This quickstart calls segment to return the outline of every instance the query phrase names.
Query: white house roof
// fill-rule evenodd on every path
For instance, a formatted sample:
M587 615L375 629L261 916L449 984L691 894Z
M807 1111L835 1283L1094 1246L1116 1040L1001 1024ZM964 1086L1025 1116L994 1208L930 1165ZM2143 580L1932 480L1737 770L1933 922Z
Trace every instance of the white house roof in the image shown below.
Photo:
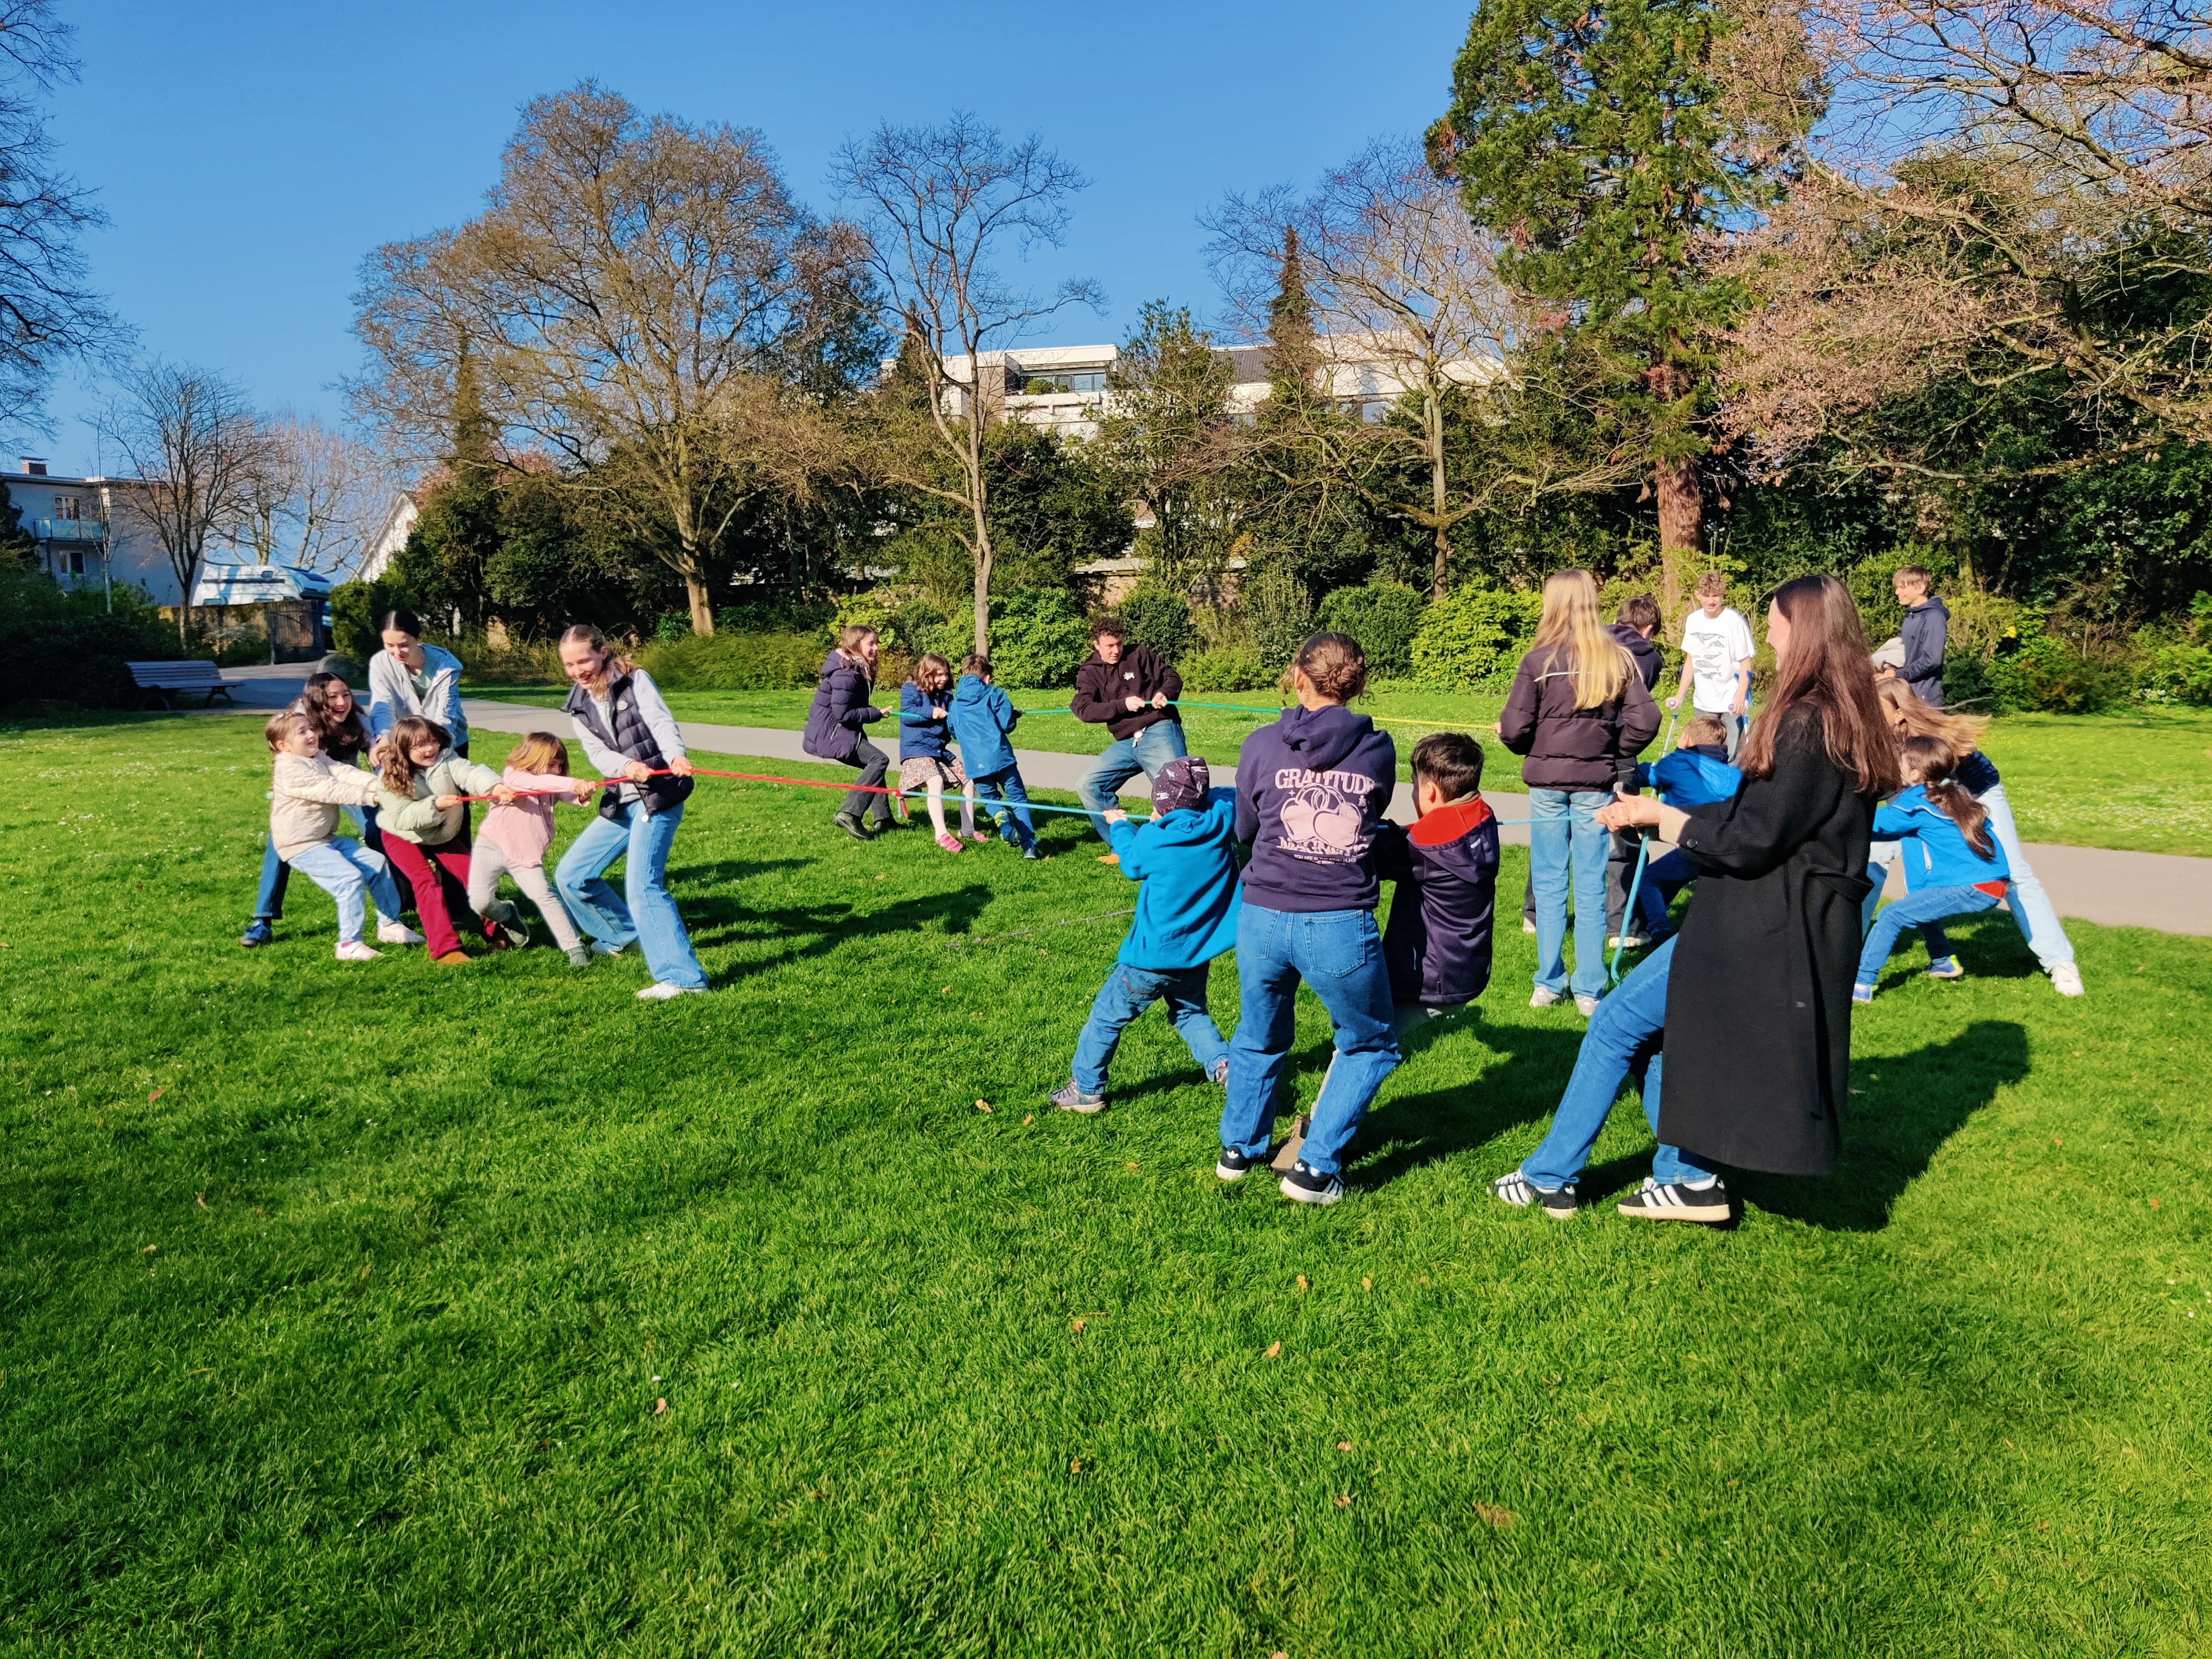
M239 605L327 598L334 586L332 577L288 565L204 565L193 590L193 605Z

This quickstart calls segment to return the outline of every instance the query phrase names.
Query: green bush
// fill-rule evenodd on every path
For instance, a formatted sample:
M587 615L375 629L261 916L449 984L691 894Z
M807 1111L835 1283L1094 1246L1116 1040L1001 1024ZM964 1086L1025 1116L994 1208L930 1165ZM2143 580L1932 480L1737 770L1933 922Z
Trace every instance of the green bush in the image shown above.
M2148 650L2138 696L2146 702L2212 705L2212 647L2188 643L2169 643L2154 646Z
M653 635L656 641L671 642L680 640L693 632L690 616L686 612L671 611L661 612L657 617Z
M65 591L40 572L19 570L0 571L0 602L16 629L9 651L0 654L0 706L17 706L37 701L95 708L134 708L142 699L124 663L132 660L174 660L186 658L174 630L135 587L117 588L111 612L106 596L98 590Z
M1185 692L1239 692L1267 687L1276 678L1267 672L1256 651L1246 646L1228 646L1196 652L1182 661L1179 670Z
M1412 666L1412 644L1421 626L1425 607L1422 596L1412 588L1398 584L1378 583L1337 589L1325 596L1316 617L1320 629L1346 634L1360 642L1371 678L1403 677Z
M1476 690L1510 677L1533 638L1541 611L1540 594L1468 586L1427 606L1410 651L1413 678L1431 690Z
M1091 650L1087 622L1066 591L1059 588L1030 588L1014 592L992 603L992 659L996 683L1003 685L1047 688L1072 684L1076 670Z
M1264 669L1272 679L1286 669L1306 638L1314 631L1312 596L1296 573L1280 565L1264 564L1248 572L1240 591L1240 605Z
M1115 607L1114 614L1127 629L1129 641L1147 647L1168 662L1179 664L1199 649L1200 637L1187 600L1165 586L1139 586Z
M1996 708L2002 711L2093 713L2127 696L2133 677L2123 665L2087 656L2062 641L2038 632L2025 636L2018 652L1992 658L1986 674ZM1946 696L1949 696L1949 675L1946 674Z
M710 636L685 635L678 641L655 641L642 648L640 664L662 688L673 690L750 690L804 689L815 685L829 647L818 634L796 632L744 633L720 631Z
M562 684L567 678L560 662L556 641L526 641L510 634L505 645L495 645L483 632L471 632L459 640L443 641L463 662L465 679L482 683L514 684Z

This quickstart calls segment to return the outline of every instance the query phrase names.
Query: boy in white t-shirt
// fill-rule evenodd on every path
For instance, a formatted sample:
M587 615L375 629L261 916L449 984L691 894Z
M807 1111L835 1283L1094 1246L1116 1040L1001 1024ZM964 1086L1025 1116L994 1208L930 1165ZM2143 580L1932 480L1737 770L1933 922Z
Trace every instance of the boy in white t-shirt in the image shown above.
M1726 730L1728 757L1735 761L1745 722L1755 647L1749 624L1739 611L1725 606L1726 577L1720 572L1708 572L1700 577L1695 591L1700 605L1686 617L1681 641L1684 659L1677 693L1667 702L1669 708L1679 708L1683 693L1692 691L1693 713L1719 716Z

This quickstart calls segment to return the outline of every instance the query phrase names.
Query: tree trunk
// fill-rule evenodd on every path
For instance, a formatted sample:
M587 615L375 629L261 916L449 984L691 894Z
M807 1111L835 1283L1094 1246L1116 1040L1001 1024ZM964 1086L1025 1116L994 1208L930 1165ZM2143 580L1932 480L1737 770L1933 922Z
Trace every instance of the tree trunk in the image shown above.
M1435 544L1431 598L1439 600L1446 596L1448 583L1449 531L1446 519L1449 489L1441 404L1432 395L1425 400L1425 416L1431 474L1431 506L1435 519Z
M710 636L715 632L715 625L708 599L707 585L702 576L694 572L685 572L684 576L693 632L697 636Z
M1703 550L1701 482L1695 457L1685 457L1656 462L1655 472L1662 564L1662 618L1669 625L1685 613L1693 556Z
M988 656L989 650L989 592L992 557L987 542L979 547L974 561L973 591L973 650L976 655Z

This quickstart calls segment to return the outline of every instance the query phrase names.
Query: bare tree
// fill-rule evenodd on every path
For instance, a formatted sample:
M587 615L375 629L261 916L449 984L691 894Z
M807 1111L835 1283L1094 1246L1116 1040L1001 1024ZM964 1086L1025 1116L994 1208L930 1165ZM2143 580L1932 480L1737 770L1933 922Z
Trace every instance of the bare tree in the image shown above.
M397 480L375 450L352 434L288 410L257 422L258 452L243 483L243 506L235 533L261 563L282 563L316 572L335 572L360 559L365 537L387 506Z
M197 366L171 364L155 360L132 367L121 374L121 391L97 422L100 435L120 454L129 482L123 500L161 544L180 586L179 642L188 641L191 593L210 541L232 534L244 511L247 483L262 454L262 440L241 391L228 377Z
M848 227L816 222L792 197L757 131L641 115L625 100L589 82L527 105L484 214L454 230L380 248L369 262L356 326L376 368L355 391L356 409L431 453L447 440L458 359L470 355L495 427L535 441L567 462L572 486L623 493L617 506L656 554L685 580L695 632L712 633L708 567L737 514L765 489L783 486L811 464L806 396L790 388L824 333L849 318L863 271L861 239Z
M59 359L118 343L122 332L86 283L86 265L77 237L106 222L88 191L54 166L53 144L46 126L43 97L58 85L75 82L79 70L71 49L73 29L59 21L49 0L0 0L0 419L21 419L34 410Z
M984 434L1002 410L1004 373L983 363L984 354L1012 343L1027 327L1071 304L1103 305L1097 288L1087 279L1069 279L1047 297L1011 287L998 268L1006 257L1062 245L1072 198L1088 181L1032 135L1013 143L967 112L957 112L941 126L878 128L864 140L848 141L837 154L832 173L842 194L857 206L872 237L872 265L904 335L902 364L921 381L921 397L877 405L879 414L918 408L919 431L892 421L878 425L870 450L873 470L884 481L950 506L958 516L946 526L971 556L975 648L988 651L992 549Z

